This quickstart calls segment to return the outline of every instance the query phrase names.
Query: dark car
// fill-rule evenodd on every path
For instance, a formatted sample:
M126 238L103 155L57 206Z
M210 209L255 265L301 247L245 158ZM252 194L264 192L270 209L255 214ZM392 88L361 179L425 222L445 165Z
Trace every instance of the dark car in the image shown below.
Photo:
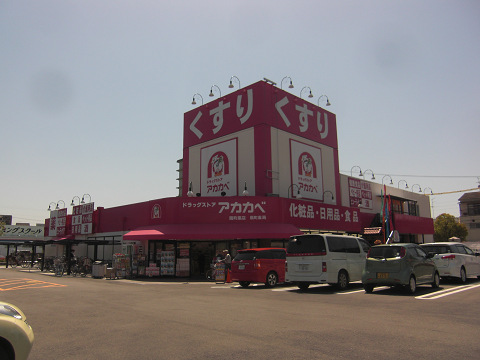
M285 272L286 250L282 248L258 248L252 249L239 250L232 262L231 269L231 280L235 282L238 281L242 287L248 287L252 283L263 283L268 287L273 287L279 283L285 282Z
M422 284L429 284L436 289L439 285L440 277L435 263L432 258L433 254L428 254L419 246L415 244L404 244L396 243L394 244L389 244L373 246L369 251L366 261L366 265L362 277L362 282L367 293L371 293L376 286L402 286L411 294L415 293L417 285Z

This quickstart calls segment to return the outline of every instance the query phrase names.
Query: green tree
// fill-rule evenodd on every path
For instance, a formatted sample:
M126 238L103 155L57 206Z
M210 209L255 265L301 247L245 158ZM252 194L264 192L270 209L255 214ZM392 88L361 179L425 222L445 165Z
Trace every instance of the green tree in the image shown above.
M461 241L465 241L468 234L468 230L466 226L458 222L454 216L449 214L443 213L436 218L434 222L434 238L435 242L442 242L447 241L451 237L458 237Z

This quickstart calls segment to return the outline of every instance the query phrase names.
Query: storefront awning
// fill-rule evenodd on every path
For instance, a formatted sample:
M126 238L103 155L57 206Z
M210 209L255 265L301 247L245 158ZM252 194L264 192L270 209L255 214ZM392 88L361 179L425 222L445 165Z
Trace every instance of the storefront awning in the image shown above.
M123 237L124 240L189 240L194 241L217 240L252 239L286 239L293 235L303 234L297 227L291 224L266 223L250 224L240 224L179 224L159 225L140 228L126 233Z
M399 231L402 234L434 234L434 222L432 218L427 218L414 216L403 214L394 213L393 216L395 229Z

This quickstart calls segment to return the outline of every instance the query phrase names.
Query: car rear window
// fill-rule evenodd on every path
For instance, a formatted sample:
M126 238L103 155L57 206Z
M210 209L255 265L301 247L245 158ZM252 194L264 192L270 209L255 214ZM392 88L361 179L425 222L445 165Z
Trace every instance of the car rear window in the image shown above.
M337 252L356 253L360 253L360 248L356 239L355 238L331 237L327 237L327 241L329 249L332 252Z
M421 247L425 252L429 253L438 254L451 253L450 247L446 245L428 245L426 246L421 246Z
M238 252L234 259L234 261L237 261L254 260L255 257L257 252L253 251L248 251L246 252Z
M326 251L325 242L322 236L316 235L307 235L303 236L298 236L290 238L289 242L287 246L287 254L296 254L319 253L325 253Z
M401 252L402 248L401 246L373 246L375 247L371 247L369 253L368 257L371 258L376 258L380 259L389 258L396 258L401 256Z

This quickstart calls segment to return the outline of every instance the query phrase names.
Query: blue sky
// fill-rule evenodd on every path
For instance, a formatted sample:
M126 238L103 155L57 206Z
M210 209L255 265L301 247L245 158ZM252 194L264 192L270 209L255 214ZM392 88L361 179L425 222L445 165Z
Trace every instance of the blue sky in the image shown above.
M386 174L391 176L396 187L401 179L437 193L476 188L480 175L479 149L480 117L480 2L476 0L366 1L263 1L57 0L5 0L0 2L0 74L1 168L0 213L14 215L14 222L41 222L50 215L46 210L50 203L62 200L69 205L73 197L89 193L96 206L109 207L177 195L177 160L182 157L183 114L190 110L193 93L200 93L207 102L211 85L217 85L224 95L232 91L228 86L232 74L240 79L242 87L267 77L278 83L289 75L296 87L290 91L298 96L304 86L310 86L316 99L323 94L328 95L337 118L340 166L341 173L350 174L354 166L373 170L379 183ZM458 199L463 193L432 196L433 216L445 212L458 216Z

